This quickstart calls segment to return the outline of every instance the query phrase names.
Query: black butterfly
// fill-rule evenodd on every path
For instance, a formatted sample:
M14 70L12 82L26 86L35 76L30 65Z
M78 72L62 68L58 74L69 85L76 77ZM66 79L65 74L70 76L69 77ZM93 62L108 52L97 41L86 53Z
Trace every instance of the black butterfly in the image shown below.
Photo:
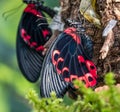
M56 13L56 12L49 8L43 5L43 3L37 0L23 0L23 2L27 4L27 5L23 12L18 28L16 47L17 53L17 59L19 67L21 71L26 78L27 79L32 82L38 81L40 73L43 61L43 57L44 58L41 52L45 49L44 48L43 46L48 40L51 37L52 33L52 32L48 25L45 15L44 16L43 12L47 13L50 17L53 17Z
M91 40L88 36L84 34L80 34L76 33L76 28L70 27L69 27L57 37L57 38L52 44L48 51L44 60L43 65L41 72L40 83L40 92L42 97L50 97L50 93L55 90L57 97L63 97L66 92L70 89L73 88L73 90L76 89L72 82L76 79L85 83L86 87L91 87L95 86L97 82L96 80L97 76L97 72L96 68L94 64L91 60L93 52L93 44Z

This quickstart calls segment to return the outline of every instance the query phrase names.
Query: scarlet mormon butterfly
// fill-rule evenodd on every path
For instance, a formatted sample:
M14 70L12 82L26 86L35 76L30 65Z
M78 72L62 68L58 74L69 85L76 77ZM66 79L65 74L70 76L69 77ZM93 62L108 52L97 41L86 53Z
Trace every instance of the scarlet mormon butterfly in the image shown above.
M96 85L97 81L96 82L97 76L96 71L97 73L96 67L92 61L91 61L93 50L93 44L91 40L87 35L79 33L77 33L77 29L73 27L69 27L63 32L62 32L52 44L48 51L44 60L43 65L41 72L40 81L40 93L42 97L50 97L50 93L55 90L57 97L63 97L68 90L76 90L76 89L72 82L76 79L85 83L86 87L92 87Z
M41 52L44 48L43 46L48 40L52 34L52 32L48 25L45 15L44 16L43 11L49 15L51 17L53 17L55 15L55 11L45 6L42 5L44 4L40 1L36 0L23 0L23 2L27 4L27 5L23 12L18 28L17 38L16 43L17 59L19 67L21 71L28 81L34 82L38 80L40 74L41 66L42 68L43 58L44 58Z

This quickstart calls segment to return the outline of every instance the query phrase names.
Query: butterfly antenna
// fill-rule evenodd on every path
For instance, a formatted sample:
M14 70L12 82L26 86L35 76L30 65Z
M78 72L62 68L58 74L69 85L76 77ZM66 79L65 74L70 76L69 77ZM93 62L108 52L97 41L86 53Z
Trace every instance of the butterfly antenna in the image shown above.
M9 10L3 13L2 12L2 16L6 21L8 18L9 17L19 11L17 9L21 8L23 4L22 2L22 4L15 8Z

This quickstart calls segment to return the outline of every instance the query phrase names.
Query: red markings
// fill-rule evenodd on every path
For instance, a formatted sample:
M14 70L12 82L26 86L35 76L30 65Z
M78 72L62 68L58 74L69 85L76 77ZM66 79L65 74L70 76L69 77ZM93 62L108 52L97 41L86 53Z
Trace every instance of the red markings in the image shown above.
M94 63L88 60L86 60L86 65L91 74L96 78L97 78L97 71L96 66L93 64Z
M44 46L40 45L42 46L37 47L36 50L37 51L43 51L44 50Z
M68 28L64 31L64 32L71 36L75 41L76 42L78 43L76 44L80 44L80 39L78 35L76 33L76 29L72 27Z
M64 80L67 82L73 82L73 80L77 80L82 81L84 82L86 87L92 87L96 85L97 81L96 82L97 74L96 75L97 71L96 68L93 62L89 60L85 60L83 56L81 55L78 56L78 59L79 63L84 63L86 66L86 68L83 68L88 70L88 72L84 74L79 74L83 76L79 76L78 74L70 74L70 71L68 67L64 66L62 66L62 64L64 61L65 60L61 57L60 56L60 51L58 50L54 50L52 54L52 62L54 65L58 74L61 75L63 75ZM75 88L77 88L77 85L74 85ZM59 67L61 66L62 68ZM64 76L67 75L66 77Z
M28 42L29 41L31 37L28 35L24 29L21 29L21 36L25 42Z
M38 46L36 42L30 42L31 36L27 34L27 32L23 29L21 29L21 36L25 42L26 43L32 48L35 48L36 51L43 51L44 49L44 47L42 45Z
M62 73L62 70L59 69L58 65L62 62L64 62L64 59L60 57L61 58L58 58L56 65L56 69L59 75L60 74Z
M61 57L60 57L57 59L55 59L55 56L59 56L60 52L58 50L54 50L52 56L52 62L55 66L58 74L61 74L62 72L63 71L59 69L58 65L63 62L64 62L64 59Z
M62 70L62 73L60 74L65 75L65 73L69 74L69 69L66 67L65 66ZM70 78L65 78L63 79L67 82L70 82Z
M70 81L72 82L74 80L78 79L78 76L76 75L70 75Z
M52 54L52 62L55 66L57 64L57 60L55 60L55 56L57 55L58 57L60 53L58 50L54 50Z
M76 75L70 75L70 79L68 80L67 78L66 83L68 81L69 82L73 82L71 81L76 80L83 81L84 82L86 87L91 87L95 86L97 82L96 81L96 80L91 73L88 73L84 74L84 76L79 77ZM77 85L74 86L77 88ZM90 79L91 79L91 80L90 81Z
M41 13L38 11L36 9L34 4L28 4L24 11L24 12L31 13L36 16L41 17L42 17Z
M67 82L70 82L70 78L65 78L63 79Z
M83 75L85 76L80 77L79 80L83 80L86 84L86 87L90 87L95 86L97 82L96 83L97 74L97 70L93 62L89 60L85 60L83 56L79 55L78 58L79 63L85 63L86 66L89 71L90 72ZM90 81L90 79L91 79L91 80Z
M49 35L50 34L48 30L44 29L46 30L42 30L42 31L44 38L46 38L48 34Z
M95 76L94 78L93 74L89 73L87 73L83 76L85 77L84 81L86 82L86 87L91 87L95 86L97 82L96 81ZM90 79L91 79L91 80L90 81Z
M34 47L38 45L37 44L36 42L32 42L28 45L30 45L30 47Z
M78 59L79 63L84 63L85 61L85 60L83 56L78 56Z
M69 69L66 67L65 66L62 70L62 74L64 74L64 72L68 72L69 74Z

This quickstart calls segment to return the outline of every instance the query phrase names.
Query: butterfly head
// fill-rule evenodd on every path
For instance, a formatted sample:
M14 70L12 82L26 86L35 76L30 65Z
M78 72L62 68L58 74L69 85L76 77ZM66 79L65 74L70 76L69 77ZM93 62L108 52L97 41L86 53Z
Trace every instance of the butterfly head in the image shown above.
M69 19L67 19L67 22L68 26L73 27L77 29L77 32L82 33L86 32L85 31L85 27L84 29L82 22Z

